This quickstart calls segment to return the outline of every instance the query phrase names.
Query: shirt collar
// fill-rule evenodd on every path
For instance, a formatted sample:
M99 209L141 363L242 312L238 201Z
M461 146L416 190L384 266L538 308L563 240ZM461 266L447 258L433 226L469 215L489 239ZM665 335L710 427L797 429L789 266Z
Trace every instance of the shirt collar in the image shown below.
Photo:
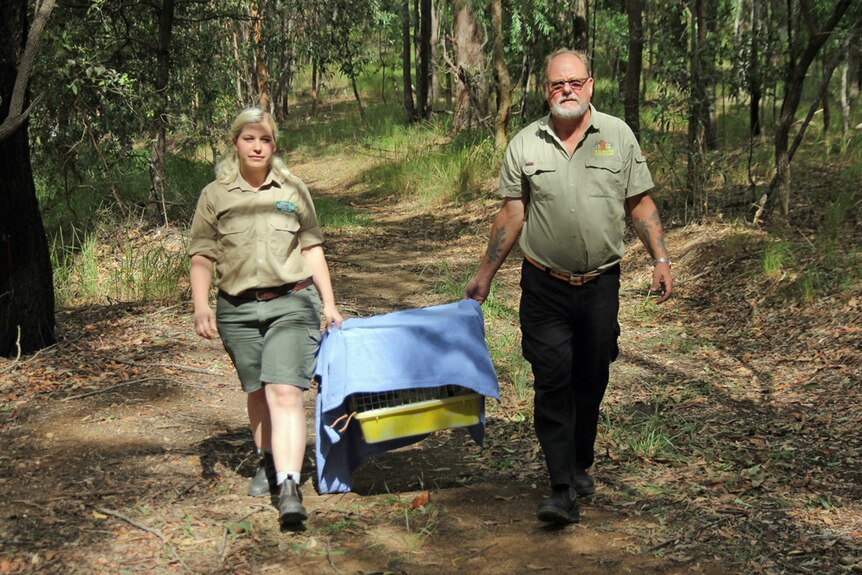
M238 190L240 191L253 192L257 191L244 180L238 171L236 178L226 187L230 191ZM281 183L275 176L273 171L270 171L259 189L267 189L271 187L281 187Z

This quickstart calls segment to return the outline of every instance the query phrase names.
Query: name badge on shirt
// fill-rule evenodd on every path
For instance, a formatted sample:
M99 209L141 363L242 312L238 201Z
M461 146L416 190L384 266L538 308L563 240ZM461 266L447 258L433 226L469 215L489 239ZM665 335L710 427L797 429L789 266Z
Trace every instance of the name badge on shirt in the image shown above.
M275 201L275 207L277 211L288 214L292 214L296 212L296 207L294 202L286 201Z

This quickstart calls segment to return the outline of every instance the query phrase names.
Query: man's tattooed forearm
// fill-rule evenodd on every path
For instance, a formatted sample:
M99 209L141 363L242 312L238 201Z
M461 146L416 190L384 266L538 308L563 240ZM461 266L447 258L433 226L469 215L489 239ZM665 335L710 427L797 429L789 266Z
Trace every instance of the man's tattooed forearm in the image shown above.
M638 237L641 241L646 247L652 257L652 249L649 240L649 230L647 224L643 221L639 219L633 219L633 226Z
M502 247L505 237L505 226L501 226L490 240L486 255L487 261L489 263L496 263L502 256Z
M655 257L656 249L666 253L663 230L661 224L660 218L657 212L653 212L645 219L633 218L633 226L637 235L649 252L651 257Z

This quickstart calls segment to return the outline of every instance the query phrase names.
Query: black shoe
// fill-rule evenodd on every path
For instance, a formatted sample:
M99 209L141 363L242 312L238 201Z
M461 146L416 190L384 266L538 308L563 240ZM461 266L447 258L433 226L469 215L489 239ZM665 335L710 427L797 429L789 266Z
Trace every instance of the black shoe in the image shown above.
M279 513L279 520L282 526L289 525L294 525L302 522L307 519L307 513L302 504L302 495L295 481L291 479L286 479L281 486L281 491L278 505Z
M577 523L579 520L579 508L576 500L571 497L569 486L560 486L553 489L551 497L541 502L537 510L537 516L539 520L550 523L562 524Z
M573 479L573 488L579 497L584 497L593 495L596 491L595 483L593 479L587 471L583 469L575 469Z
M271 453L264 453L264 457L255 475L250 482L247 494L252 497L258 497L267 495L277 493L276 472L272 455Z

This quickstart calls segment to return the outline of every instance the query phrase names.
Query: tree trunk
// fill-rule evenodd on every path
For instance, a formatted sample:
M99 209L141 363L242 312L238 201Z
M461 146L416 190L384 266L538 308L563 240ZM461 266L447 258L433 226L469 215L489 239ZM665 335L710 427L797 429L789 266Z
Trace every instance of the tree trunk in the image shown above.
M262 15L264 11L261 6L264 0L252 0L251 5L251 11L250 15L252 20L254 35L256 74L257 80L258 104L261 109L268 111L270 107L270 98L268 86L268 73L266 65L262 26L263 28Z
M495 122L495 146L503 149L508 143L507 128L511 113L511 81L506 66L503 48L502 25L502 0L492 0L492 25L494 32L494 44L493 48L494 60L494 76L496 81L497 97L497 114Z
M293 78L295 62L295 44L293 40L293 12L289 10L277 10L274 18L278 20L279 34L282 43L280 48L277 52L278 61L276 65L272 66L278 73L274 89L273 108L280 124L289 116L289 96Z
M368 127L366 116L357 85L355 73L352 72L349 74L354 95L358 108L362 125L366 131Z
M703 78L702 55L698 27L701 20L698 15L702 13L704 0L694 0L691 13L690 64L690 97L688 115L688 139L687 186L694 203L694 211L696 215L704 215L708 209L708 203L704 193L705 154L705 119L703 113L703 104L706 98L706 93Z
M412 50L411 41L409 0L402 0L402 74L404 94L404 104L407 117L409 122L414 122L417 118L416 109L414 105L412 82L411 54Z
M431 43L432 21L432 4L431 0L420 0L420 11L419 15L420 20L419 57L418 98L418 113L420 118L426 119L430 117L429 94L429 87L431 80L430 69L431 71Z
M699 45L703 56L702 60L705 97L702 108L705 124L705 142L707 150L714 150L718 149L716 102L716 84L715 56L708 41L708 36L716 37L719 33L718 26L718 2L703 2L701 9L699 29Z
M238 29L240 25L239 23L235 23L232 30L232 36L234 57L234 61L238 63L242 61L239 49ZM243 78L239 66L237 66L236 71L235 84L237 101L244 101L242 88Z
M385 48L386 47L386 43L382 35L379 38L377 49L381 73L380 94L381 101L385 104L387 103L386 94L386 84L387 56Z
M319 97L319 72L318 59L314 56L312 56L312 67L311 90L312 101L311 108L311 118L316 119Z
M755 2L751 9L751 34L749 64L749 75L748 82L749 100L750 132L751 136L759 136L761 133L760 106L762 95L762 79L760 71L759 54L758 47L760 42L759 35L761 27L760 6L760 2Z
M642 15L643 7L643 0L627 0L626 5L628 16L629 46L628 45L629 57L626 70L625 85L625 120L634 133L637 139L640 140L639 106L640 102L640 77L642 69L643 35Z
M848 82L850 86L849 91L849 95L852 100L858 97L862 91L862 49L858 44L854 44L848 57L849 65L849 77Z
M482 46L481 30L469 5L469 0L455 0L453 6L455 21L454 25L455 61L458 76L455 97L454 131L458 132L465 129L477 127L487 121L487 82L485 76L484 56Z
M439 76L438 53L438 47L441 41L440 29L441 13L441 5L440 0L436 1L432 0L431 46L430 63L429 109L429 113L433 112L433 108L439 97Z
M530 47L524 50L524 53L522 58L521 87L521 98L519 115L522 120L526 119L527 115L527 95L531 73L531 61L529 57Z
M641 80L642 82L640 90L643 98L648 97L648 79L649 71L653 69L653 33L650 24L649 13L645 14L641 13L643 22L642 31L643 44L648 47L647 54L647 66L646 70L641 67ZM643 62L643 53L641 59Z
M0 188L0 199L4 207L0 210L0 355L7 357L32 353L55 342L54 296L50 255L36 195L29 152L28 123L25 116L13 131L0 140L0 172L3 184ZM0 5L0 118L7 118L10 114L17 115L12 104L14 89L23 57L22 49L27 37L27 20L28 2L24 0L4 0ZM25 82L23 93L22 106L27 100Z
M577 0L571 3L572 33L572 49L584 52L587 52L589 47L589 27L588 22L589 8L589 4L588 0Z
M413 60L415 67L414 71L416 80L417 98L416 106L417 114L421 116L422 105L418 98L419 83L421 83L421 56L420 43L421 35L420 24L421 20L420 11L420 0L413 0L413 18L412 22L413 28L412 34L413 50Z
M785 93L775 137L775 151L776 173L770 187L776 195L772 210L779 218L784 219L789 215L790 195L790 160L788 147L790 130L794 122L795 114L801 100L805 77L812 62L854 0L839 0L824 27L815 34L810 35L808 42L795 65L789 72L785 85Z
M174 14L174 0L163 0L159 14L159 30L157 60L157 71L155 89L155 108L154 112L155 130L155 137L150 164L151 191L150 200L147 207L148 219L153 223L161 217L166 226L168 222L165 201L165 191L166 169L165 165L166 153L166 137L168 118L168 89L170 78L170 47Z
M816 96L814 100L811 104L808 112L805 118L802 122L790 147L788 153L788 161L792 161L794 155L796 151L801 144L806 130L820 106L822 101L824 106L829 94L828 88L831 78L838 63L837 58L827 58L828 65L823 71L823 76ZM845 43L850 41L852 34L849 34L845 39Z
M842 113L842 153L845 151L849 142L850 126L850 113L849 76L849 72L851 60L851 47L853 43L851 40L845 47L845 53L844 62L842 67L840 96Z

